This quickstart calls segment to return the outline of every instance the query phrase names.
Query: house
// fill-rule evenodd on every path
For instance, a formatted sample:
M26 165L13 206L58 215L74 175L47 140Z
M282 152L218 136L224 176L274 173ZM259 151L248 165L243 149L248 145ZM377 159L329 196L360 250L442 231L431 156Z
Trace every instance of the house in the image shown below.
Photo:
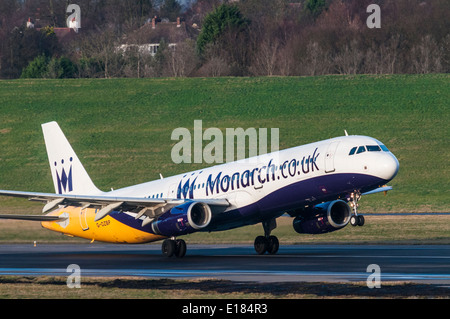
M79 29L77 21L76 21L74 17L70 22L68 27L54 27L52 28L59 42L59 43L63 43L71 41L76 35L79 31ZM34 28L35 26L31 18L28 18L27 24L27 28ZM40 27L36 27L36 30L39 31L43 28Z
M176 22L169 22L168 19L160 19L155 16L144 25L138 29L126 35L123 39L123 43L116 48L119 51L125 52L129 50L136 49L142 54L148 54L154 56L159 48L160 44L163 39L167 43L169 48L174 49L178 43L184 42L186 39L195 38L198 34L198 29L189 26L178 17Z

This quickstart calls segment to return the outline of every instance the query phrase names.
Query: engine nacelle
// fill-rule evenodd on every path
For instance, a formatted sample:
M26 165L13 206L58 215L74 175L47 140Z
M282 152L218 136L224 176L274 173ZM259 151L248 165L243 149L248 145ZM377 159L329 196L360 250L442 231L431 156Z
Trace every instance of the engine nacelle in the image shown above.
M199 202L188 202L172 208L167 212L159 217L157 220L152 223L152 228L155 234L170 237L192 233L200 230L208 226L211 221L212 217L211 209L207 204Z
M336 200L329 202L323 203L315 206L308 212L294 219L293 224L294 229L297 233L310 234L317 234L331 232L343 228L349 223L351 215L351 209L347 203L341 200Z

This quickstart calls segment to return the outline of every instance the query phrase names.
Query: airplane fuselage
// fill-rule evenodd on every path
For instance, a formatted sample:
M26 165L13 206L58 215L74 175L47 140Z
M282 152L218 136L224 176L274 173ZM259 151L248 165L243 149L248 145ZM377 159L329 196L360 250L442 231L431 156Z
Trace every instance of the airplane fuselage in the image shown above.
M226 199L231 205L222 211L213 211L211 221L198 231L219 231L266 221L278 217L287 212L293 213L304 208L339 199L348 200L348 195L356 191L362 193L378 188L394 178L398 170L398 162L394 155L378 140L364 136L343 136L238 161L219 165L116 190L100 194L111 197L138 197L154 199L177 199L181 201L203 199ZM143 223L145 216L138 217L138 212L112 211L103 219L95 221L95 215L99 209L69 206L59 208L48 215L69 217L62 221L42 222L43 227L70 235L94 240L119 243L144 243L170 237L160 231L155 223ZM182 234L189 221L181 215L176 225Z

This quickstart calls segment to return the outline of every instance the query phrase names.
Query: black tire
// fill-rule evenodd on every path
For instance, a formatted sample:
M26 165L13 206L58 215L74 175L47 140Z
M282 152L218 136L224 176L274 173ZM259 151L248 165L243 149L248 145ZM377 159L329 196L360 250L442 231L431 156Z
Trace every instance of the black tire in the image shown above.
M172 257L174 254L176 250L176 245L175 241L170 239L167 239L163 241L162 248L162 254L167 257Z
M358 220L357 225L359 226L363 226L365 222L365 219L363 215L358 215Z
M352 215L350 219L350 224L353 226L357 226L358 224L358 218L359 220L358 216L354 215Z
M185 241L181 239L179 239L175 241L176 245L175 255L177 258L181 258L185 256L187 249Z
M275 254L278 252L279 246L279 241L277 237L275 236L269 236L268 241L268 245L267 252L270 254Z
M255 238L254 245L255 251L260 255L264 254L267 251L268 247L268 240L263 236L259 236Z

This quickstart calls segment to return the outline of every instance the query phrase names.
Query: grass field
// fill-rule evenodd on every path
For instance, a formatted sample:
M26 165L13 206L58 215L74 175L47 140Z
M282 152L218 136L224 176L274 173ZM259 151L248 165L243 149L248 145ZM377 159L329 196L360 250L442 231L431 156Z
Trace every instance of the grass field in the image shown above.
M369 289L366 282L332 283L312 283L306 282L301 284L295 283L238 283L230 281L210 279L206 280L181 280L134 278L82 278L80 289L67 289L65 277L32 277L2 276L0 280L0 299L56 299L60 300L77 299L90 299L96 302L102 299L132 299L137 300L148 299L184 299L188 300L197 299L271 299L314 299L333 298L337 299L372 298L408 298L412 299L425 298L448 299L448 288L435 285L398 282L384 282L381 289ZM172 300L171 306L181 310L184 303ZM56 301L55 306L62 306ZM294 307L295 305L287 304L287 306Z
M385 197L367 196L361 203L361 210L375 212L399 212L450 211L449 137L450 105L450 74L433 75L337 76L304 77L116 79L31 80L0 81L0 189L9 189L52 192L53 188L40 123L57 120L97 186L104 190L126 186L159 178L159 173L168 176L206 166L205 164L174 164L171 159L171 148L177 141L171 141L171 132L178 127L187 127L192 133L194 120L203 120L203 128L218 127L224 132L227 127L280 128L280 148L286 148L344 134L344 128L351 134L369 135L383 141L397 157L400 163L399 175L390 183L395 189ZM1 212L16 208L36 207L22 200L0 198Z

